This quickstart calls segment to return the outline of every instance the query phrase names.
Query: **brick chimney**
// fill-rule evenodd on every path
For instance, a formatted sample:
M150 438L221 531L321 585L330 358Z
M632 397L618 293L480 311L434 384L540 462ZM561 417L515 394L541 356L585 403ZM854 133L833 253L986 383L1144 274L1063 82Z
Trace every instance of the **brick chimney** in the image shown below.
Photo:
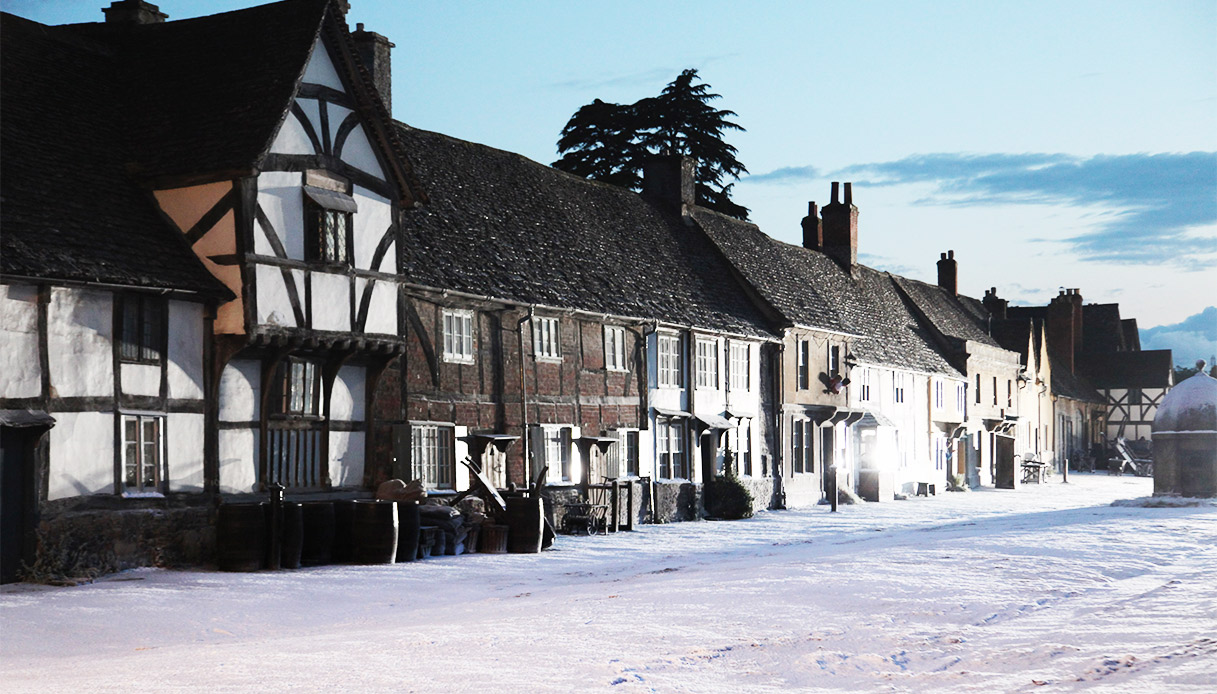
M161 23L168 18L167 14L160 12L158 7L142 0L116 0L107 8L103 8L106 23L111 24L139 25Z
M986 290L982 303L985 308L993 319L1000 320L1005 320L1007 316L1008 301L997 296L996 287Z
M1046 326L1049 349L1057 358L1062 360L1071 372L1075 370L1075 356L1081 352L1082 342L1082 298L1078 289L1061 289L1057 297L1053 298L1047 308L1047 317Z
M955 259L953 250L949 250L948 252L940 254L940 258L937 262L937 269L938 277L937 284L953 296L957 296L958 292L957 281L957 263Z
M395 47L386 37L375 32L365 31L363 23L357 23L355 32L351 32L351 37L355 45L360 60L371 75L374 84L391 116L392 106L391 91L392 87L391 76L391 49Z
M833 182L831 200L822 210L822 227L823 251L843 267L851 271L857 263L858 241L858 208L852 204L852 185L849 181L844 184L844 202L839 201L838 194L839 186L838 182Z
M695 205L694 164L693 159L680 155L663 154L650 157L645 162L643 168L642 196L652 202L680 212L687 206Z
M803 240L802 244L805 248L818 251L823 249L824 244L822 223L819 217L818 207L813 200L808 206L808 215L802 220Z

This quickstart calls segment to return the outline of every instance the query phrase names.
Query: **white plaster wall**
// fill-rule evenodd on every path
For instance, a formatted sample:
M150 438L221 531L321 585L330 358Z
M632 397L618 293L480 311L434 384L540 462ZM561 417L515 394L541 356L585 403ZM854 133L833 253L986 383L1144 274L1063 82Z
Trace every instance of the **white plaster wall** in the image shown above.
M331 102L327 104L328 115L328 119L330 127L330 139L332 143L336 143L338 132L343 122L353 111Z
M111 413L85 412L81 413L55 412L56 424L49 432L49 453L48 500L91 494L112 494L115 488L114 453L114 437L115 415Z
M295 172L272 172L262 172L258 178L258 202L283 246L288 258L296 260L304 260L304 211L301 173ZM267 255L274 255L270 245L259 228L255 233L255 253Z
M259 399L261 364L254 360L233 360L227 364L221 375L219 387L219 421L255 421L259 419Z
M61 397L114 396L112 351L113 309L113 296L108 292L62 288L52 288L48 315L49 355L52 393Z
M356 278L356 296L362 300L364 286L370 281L374 284L365 324L365 333L372 333L392 335L397 334L398 317L397 312L397 287L396 283L380 280L367 280L360 278Z
M200 304L189 302L169 301L168 375L168 396L175 399L199 399L203 398L204 350L204 307Z
M391 225L392 219L392 208L388 200L363 188L355 186L353 192L358 208L353 220L354 252L354 259L356 268L377 270L371 264L375 249ZM392 258L387 252L385 257L390 263L390 272L396 269L392 267Z
M291 154L310 155L315 153L314 149L307 133L294 114L289 112L286 116L271 146L270 152L280 154Z
M166 432L168 475L170 491L201 492L204 488L204 414L171 413L167 415Z
M334 382L331 397L330 420L360 421L364 420L366 371L364 366L345 366L340 369Z
M314 45L311 57L302 81L305 83L325 85L340 91L345 91L345 88L324 45L323 41L319 38Z
M120 380L122 392L129 395L150 396L158 396L160 391L161 371L161 365L120 363Z
M305 115L319 141L323 139L320 116L320 107L318 99L296 97L296 102L300 107L300 109Z
M13 398L36 397L41 394L42 367L38 348L37 305L37 288L31 285L18 285L0 284L0 398Z
M220 429L219 434L219 484L221 493L245 493L255 491L257 483L257 467L258 431L251 429Z
M350 313L350 302L351 284L349 279L344 275L322 272L311 272L312 287L311 324L315 330L349 331L353 328Z
M371 144L362 125L354 127L344 144L341 159L359 169L384 180L386 176L375 155Z
M363 483L365 451L365 432L330 431L330 442L329 470L332 484L336 487L362 487Z
M256 266L256 283L258 323L297 328L294 314L286 287L286 281L279 267L260 264ZM303 300L304 291L297 285L297 296Z

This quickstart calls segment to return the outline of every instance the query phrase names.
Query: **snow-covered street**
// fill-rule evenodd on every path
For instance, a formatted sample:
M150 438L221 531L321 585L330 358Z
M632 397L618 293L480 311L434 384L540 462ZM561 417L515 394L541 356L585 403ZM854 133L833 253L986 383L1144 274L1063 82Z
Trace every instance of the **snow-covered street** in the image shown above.
M606 537L560 538L555 550L536 555L470 555L388 566L337 566L259 574L150 570L127 572L78 588L6 585L0 595L3 688L5 692L472 691L759 692L763 691L1106 692L1217 692L1217 508L1112 508L1110 501L1150 495L1151 479L1077 474L1069 482L863 505L763 513L750 521L659 525Z

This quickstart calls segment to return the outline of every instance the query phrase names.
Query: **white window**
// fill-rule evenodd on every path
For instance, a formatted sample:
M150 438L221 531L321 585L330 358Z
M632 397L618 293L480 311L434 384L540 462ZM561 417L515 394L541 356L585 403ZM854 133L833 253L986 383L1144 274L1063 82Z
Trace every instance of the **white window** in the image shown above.
M814 473L814 447L815 443L814 434L815 425L812 421L805 419L794 419L792 423L792 459L791 468L793 473Z
M618 443L610 448L606 477L639 476L639 432L635 429L618 429L617 434Z
M905 400L905 374L901 373L893 373L893 399L895 403L903 403Z
M625 328L612 326L604 326L604 341L605 363L606 369L616 371L626 371L625 350Z
M680 336L676 335L660 334L658 338L658 381L660 387L683 387L683 375L682 341Z
M746 343L731 342L730 347L730 387L732 391L739 391L746 392L750 390L750 345Z
M837 345L830 345L828 349L827 361L828 369L828 374L830 377L840 375L840 347Z
M870 369L861 369L859 372L859 401L869 401L871 398L871 373Z
M159 491L162 476L163 448L163 417L151 415L123 415L123 444L124 492L143 493Z
M442 320L444 356L444 361L463 363L473 363L474 359L473 334L473 315L471 311L445 309L442 313Z
M680 419L659 418L656 425L656 451L659 464L659 478L664 479L688 479L688 473L684 450L684 422Z
M966 408L966 386L962 383L956 383L956 408L958 412L962 414Z
M803 340L798 342L797 367L797 390L806 390L810 388L810 341Z
M412 425L411 435L413 476L423 481L425 487L429 489L452 489L454 485L454 463L453 459L454 437L454 429L450 426L425 424Z
M542 427L543 456L542 465L549 465L548 479L553 482L572 482L571 457L571 429L567 427Z
M532 318L533 330L534 355L538 358L545 359L561 359L559 319L550 317L536 317Z
M717 389L719 385L718 374L718 340L697 339L696 343L697 355L697 386Z
M278 394L278 410L276 414L291 417L315 417L319 414L320 386L320 370L317 364L310 361L294 359L288 359L280 363L277 382Z
M945 399L944 393L945 389L944 383L940 380L935 379L933 388L934 408L941 409L944 407Z

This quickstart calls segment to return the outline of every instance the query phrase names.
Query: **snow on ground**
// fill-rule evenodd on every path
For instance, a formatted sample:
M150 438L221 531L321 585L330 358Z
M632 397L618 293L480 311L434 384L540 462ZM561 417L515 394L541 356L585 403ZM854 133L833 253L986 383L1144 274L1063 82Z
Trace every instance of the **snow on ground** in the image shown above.
M1147 496L1151 479L1072 474L1069 482L844 507L835 515L825 507L766 513L747 521L659 525L606 537L560 538L555 550L536 555L470 555L388 566L339 566L250 574L140 569L79 587L6 586L0 594L0 681L5 692L161 692L332 691L621 692L1217 692L1217 508L1112 507L1112 500Z

